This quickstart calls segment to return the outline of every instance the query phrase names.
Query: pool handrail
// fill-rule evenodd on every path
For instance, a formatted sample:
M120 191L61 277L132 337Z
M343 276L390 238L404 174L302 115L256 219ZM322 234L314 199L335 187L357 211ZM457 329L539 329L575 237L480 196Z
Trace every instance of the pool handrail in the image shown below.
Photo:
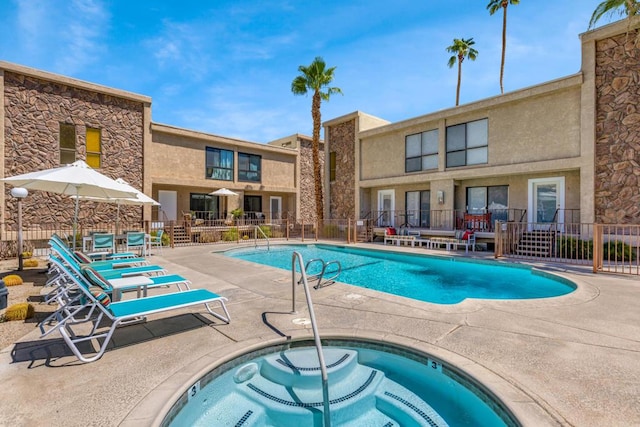
M317 325L311 297L309 289L307 277L303 259L300 253L294 251L292 255L292 313L297 313L295 306L296 273L295 264L297 259L299 264L301 276L300 282L303 286L305 293L312 329L314 336L314 342L316 347L322 378L323 402L324 412L323 410L324 427L331 427L329 403L328 382L328 377L319 334L317 329Z
M322 259L318 258L315 258L307 261L305 268L305 272L308 271L310 266L314 263L320 262L322 266L320 272L311 275L307 275L307 280L315 280L318 282L313 286L316 290L322 287L335 283L337 278L341 275L341 263L337 260L326 262ZM331 278L325 279L324 276L328 266L333 264L337 264L337 269L335 273ZM303 278L299 278L298 284L300 284Z
M255 248L257 248L258 244L258 231L261 233L267 244L267 250L270 251L270 246L269 239L264 232L260 227L261 226L256 225L254 231L255 235L254 236Z

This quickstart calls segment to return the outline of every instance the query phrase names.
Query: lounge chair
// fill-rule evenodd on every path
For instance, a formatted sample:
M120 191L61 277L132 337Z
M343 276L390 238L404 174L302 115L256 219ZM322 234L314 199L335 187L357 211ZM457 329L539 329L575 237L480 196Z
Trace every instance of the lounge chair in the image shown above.
M101 269L100 272L105 278L110 279L119 278L137 275L155 275L166 274L166 270L162 267L157 265L140 265L142 266L124 267L116 267L109 269ZM68 251L58 247L56 244L51 244L50 247L77 275L82 275L83 264L79 263Z
M91 292L89 282L67 270L65 264L61 260L52 258L58 269L68 275L67 279L73 283L72 288L80 294L78 296L66 291L59 298L61 307L39 325L43 338L57 330L77 358L83 362L92 362L100 358L104 353L116 328L120 325L143 319L150 315L167 311L186 308L203 304L211 315L227 324L231 321L225 304L226 298L205 289L192 289L181 292L152 296L145 298L115 302L111 302L109 297L104 292ZM86 357L77 345L84 343L97 343L97 351L94 346L93 356ZM93 325L87 334L81 334L76 327L93 321ZM214 303L219 304L224 314L217 313L209 306ZM104 330L103 321L110 321L110 325Z

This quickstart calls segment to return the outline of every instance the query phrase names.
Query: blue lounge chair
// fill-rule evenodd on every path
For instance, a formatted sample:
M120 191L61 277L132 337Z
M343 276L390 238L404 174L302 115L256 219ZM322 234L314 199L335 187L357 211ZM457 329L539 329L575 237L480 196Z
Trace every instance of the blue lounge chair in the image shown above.
M125 266L121 264L117 265L111 264L111 267L105 264L101 264L95 268L101 272L101 274L107 278L118 278L136 275L149 274L165 274L166 270L160 266L156 265ZM83 275L81 271L84 264L79 263L70 251L60 247L54 242L50 242L51 251L55 253L79 275ZM116 264L120 261L114 261ZM92 262L89 266L93 266Z
M66 292L59 298L60 308L46 319L39 325L43 338L57 330L61 335L75 356L82 362L92 362L100 358L104 353L114 332L119 325L143 319L150 315L175 310L187 308L197 305L203 304L208 312L214 317L228 324L230 317L225 304L226 298L205 289L191 289L179 292L117 302L111 302L106 294L91 291L89 282L84 279L73 274L61 260L51 258L57 268L66 273L68 279L74 284L68 288L80 293L74 296L72 292ZM95 342L97 346L92 356L86 357L77 346L87 342ZM83 335L73 328L89 322L94 322L89 332ZM215 303L219 304L224 314L216 313L210 305ZM110 325L104 331L102 325L104 321L110 321Z

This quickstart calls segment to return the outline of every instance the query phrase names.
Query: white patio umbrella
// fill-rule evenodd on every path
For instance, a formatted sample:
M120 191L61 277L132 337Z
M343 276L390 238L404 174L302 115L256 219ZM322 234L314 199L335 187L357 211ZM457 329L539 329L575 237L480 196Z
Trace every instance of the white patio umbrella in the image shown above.
M128 188L131 192L135 193L135 197L126 197L108 198L85 196L71 196L74 197L79 197L81 200L108 203L113 203L117 204L116 227L118 230L120 206L123 205L137 205L142 206L146 205L155 206L160 206L160 203L138 190L123 179L118 177L115 181Z
M238 193L236 193L226 188L221 188L219 189L214 191L208 194L218 196L224 196L225 202L225 209L227 206L227 202L226 200L227 196L238 196ZM226 209L222 211L226 211Z
M75 238L77 227L79 196L91 196L105 199L120 198L130 198L135 197L136 193L126 186L102 174L88 166L84 161L79 160L71 164L56 168L28 173L2 179L2 180L14 186L29 189L76 196L73 229L73 247L75 251Z

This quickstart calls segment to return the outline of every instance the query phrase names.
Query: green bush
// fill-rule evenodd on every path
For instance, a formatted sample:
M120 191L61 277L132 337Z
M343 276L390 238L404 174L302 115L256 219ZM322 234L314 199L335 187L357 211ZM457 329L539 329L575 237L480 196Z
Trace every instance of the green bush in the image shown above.
M321 238L322 237L326 238L330 238L339 236L339 228L337 225L333 224L325 224L323 227L322 234Z
M230 228L222 233L221 240L226 241L238 241L238 229L236 228Z
M162 243L162 246L169 246L170 244L170 237L168 233L164 231L161 239ZM155 238L158 232L159 231L151 231L149 235Z
M636 260L636 255L635 250L629 245L621 241L616 241L612 242L605 242L603 245L603 260L621 261Z
M258 232L257 235L259 239L264 238L265 235L267 238L271 238L272 236L272 231L271 226L264 225L260 225L259 228L262 232L263 233Z
M593 259L593 241L589 240L587 241L564 236L557 239L556 248L556 256L571 259Z

